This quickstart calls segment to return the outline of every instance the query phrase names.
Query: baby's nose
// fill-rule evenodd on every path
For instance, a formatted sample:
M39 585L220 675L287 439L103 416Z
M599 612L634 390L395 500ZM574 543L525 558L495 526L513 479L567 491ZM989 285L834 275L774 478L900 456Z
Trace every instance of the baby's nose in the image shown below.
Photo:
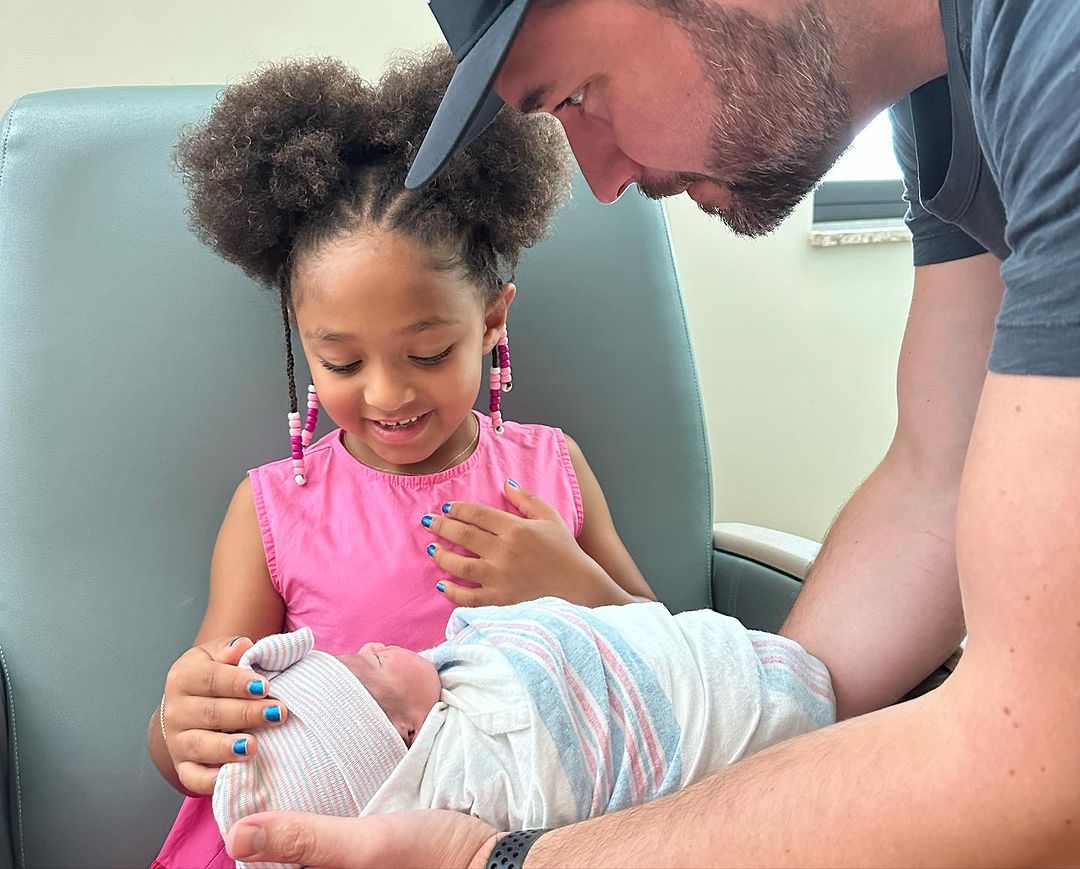
M369 650L376 652L382 651L386 649L385 644L374 642L370 642L365 644L359 649L357 655Z

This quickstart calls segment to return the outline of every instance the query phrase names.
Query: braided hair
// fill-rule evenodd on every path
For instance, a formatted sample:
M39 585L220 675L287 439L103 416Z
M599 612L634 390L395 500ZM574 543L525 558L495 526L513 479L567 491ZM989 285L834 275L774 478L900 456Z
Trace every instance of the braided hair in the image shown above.
M420 190L406 190L403 180L456 67L445 47L398 58L376 84L366 82L341 62L331 59L294 60L268 65L223 91L206 121L186 132L176 149L176 162L188 192L190 225L200 240L279 297L284 327L290 410L297 411L290 318L296 307L291 282L296 262L342 236L372 227L405 234L439 252L437 267L461 269L488 302L494 299L524 250L543 238L555 210L568 195L569 165L567 145L553 119L504 110L475 142L451 159L439 177Z

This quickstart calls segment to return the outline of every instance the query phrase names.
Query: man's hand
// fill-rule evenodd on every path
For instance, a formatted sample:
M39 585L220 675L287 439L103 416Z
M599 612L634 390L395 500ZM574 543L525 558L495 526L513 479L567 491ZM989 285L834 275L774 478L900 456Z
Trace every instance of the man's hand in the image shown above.
M231 828L226 837L226 850L231 858L248 862L270 862L291 863L324 869L355 869L359 867L482 867L496 840L496 831L487 824L469 815L443 810L403 812L357 818L328 817L296 812L269 812L246 817Z

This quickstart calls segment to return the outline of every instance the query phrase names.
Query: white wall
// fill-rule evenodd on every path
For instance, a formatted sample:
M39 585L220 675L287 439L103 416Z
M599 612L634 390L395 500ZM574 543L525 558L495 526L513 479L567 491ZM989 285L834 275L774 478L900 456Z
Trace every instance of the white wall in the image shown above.
M440 34L423 0L190 0L148 3L135 0L0 0L0 100L5 106L22 92L55 88L119 84L214 83L235 79L262 61L292 55L331 54L343 58L366 76L376 76L392 50L434 43Z
M702 381L714 460L717 519L758 523L820 538L837 509L884 452L895 422L893 372L910 293L910 246L905 244L823 250L808 247L809 204L804 204L772 238L754 241L740 240L702 215L685 198L670 203L669 212ZM423 0L227 0L187 0L183 3L143 3L127 0L0 0L0 104L5 106L24 91L116 84L212 83L234 80L262 61L296 55L328 54L342 57L366 76L376 76L393 50L430 44L440 35Z
M883 455L895 425L895 366L910 298L912 276L910 243L812 249L808 244L811 204L806 201L772 237L754 240L739 239L706 218L683 197L668 206L708 416L718 519L762 524L820 539L837 510Z

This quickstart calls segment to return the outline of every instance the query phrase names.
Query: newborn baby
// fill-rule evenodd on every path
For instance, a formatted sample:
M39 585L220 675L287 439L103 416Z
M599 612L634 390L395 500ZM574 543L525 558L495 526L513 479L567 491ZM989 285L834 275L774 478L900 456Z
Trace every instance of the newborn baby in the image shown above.
M291 714L282 728L262 732L254 759L221 767L212 802L223 833L242 816L265 810L294 809L333 815L351 815L438 807L469 813L504 831L559 826L658 798L686 786L764 747L834 721L834 700L827 668L791 640L745 629L738 621L707 610L671 615L661 603L646 603L590 609L549 598L506 607L459 608L452 614L445 643L421 654L369 642L356 655L335 657L316 651L310 629L264 638L240 660L269 678L269 695L287 703Z

